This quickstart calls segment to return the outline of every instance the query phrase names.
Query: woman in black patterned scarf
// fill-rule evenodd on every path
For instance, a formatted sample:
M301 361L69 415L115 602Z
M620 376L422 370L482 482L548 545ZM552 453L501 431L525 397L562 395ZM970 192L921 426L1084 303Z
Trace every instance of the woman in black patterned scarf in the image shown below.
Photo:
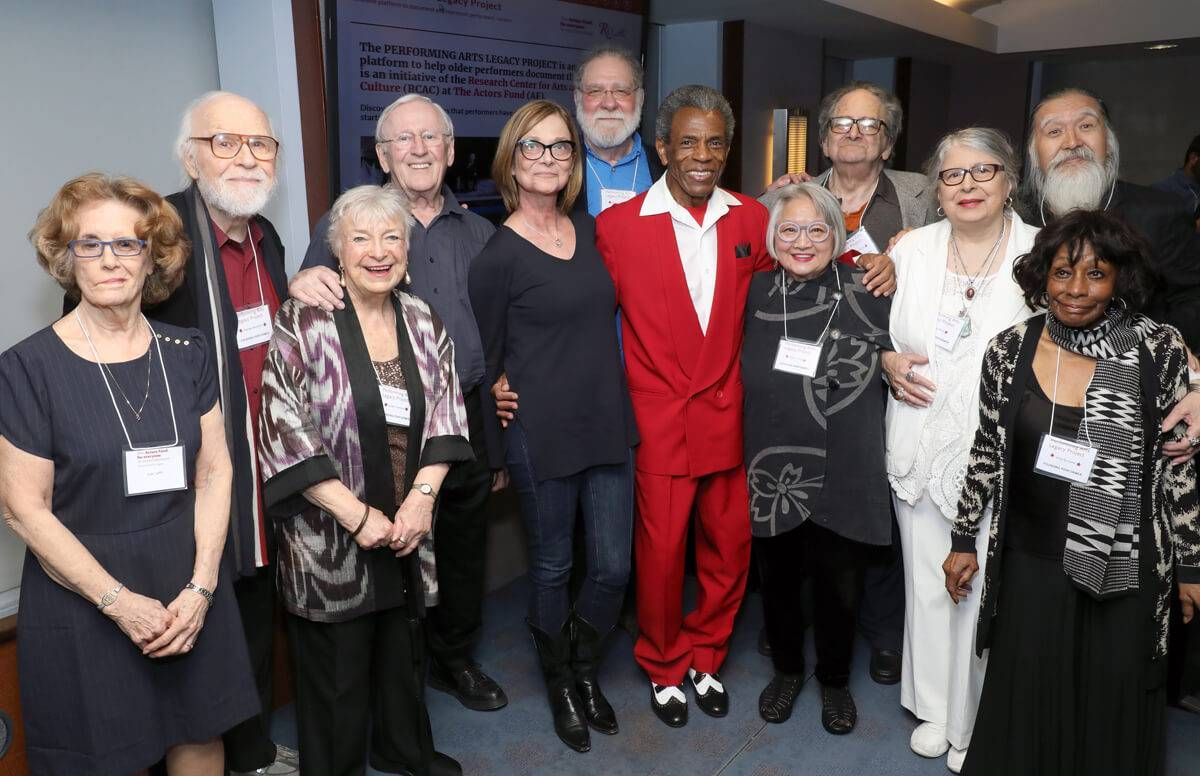
M1149 776L1163 773L1167 626L1170 597L1177 589L1188 622L1200 606L1200 546L1194 465L1172 463L1160 453L1172 431L1161 432L1161 421L1188 389L1187 351L1178 332L1136 313L1149 294L1150 278L1144 244L1122 222L1102 212L1074 212L1041 231L1030 253L1018 259L1013 271L1030 307L1048 311L997 335L985 353L981 382L980 419L945 568L947 590L956 603L965 596L978 569L974 541L987 503L993 503L976 649L992 648L974 734L962 773L1034 776Z

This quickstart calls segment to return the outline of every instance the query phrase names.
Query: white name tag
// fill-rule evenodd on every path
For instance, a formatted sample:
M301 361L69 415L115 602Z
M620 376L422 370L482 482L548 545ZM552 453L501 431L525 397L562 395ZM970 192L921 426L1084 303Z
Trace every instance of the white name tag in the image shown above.
M242 350L268 342L271 336L273 322L267 305L263 304L237 311L238 326L237 333L237 349Z
M411 409L408 393L406 390L387 385L379 384L380 392L384 408L386 421L390 425L394 425L407 427L410 423Z
M965 322L964 318L952 314L939 313L935 324L934 337L937 347L946 351L952 351L959 340Z
M855 232L848 236L845 246L845 250L855 250L862 254L876 254L881 252L865 228L860 227Z
M133 496L163 492L183 490L187 488L187 481L183 446L178 444L124 451L124 464L125 496Z
M822 348L821 344L789 339L781 337L773 367L777 371L809 377L815 377L819 365Z
M1085 484L1089 482L1092 469L1098 450L1091 446L1048 434L1043 434L1035 464L1035 471L1048 476L1076 483Z
M632 190L628 190L601 188L600 192L601 196L601 211L605 210L612 205L623 203L631 199L636 196L636 192Z

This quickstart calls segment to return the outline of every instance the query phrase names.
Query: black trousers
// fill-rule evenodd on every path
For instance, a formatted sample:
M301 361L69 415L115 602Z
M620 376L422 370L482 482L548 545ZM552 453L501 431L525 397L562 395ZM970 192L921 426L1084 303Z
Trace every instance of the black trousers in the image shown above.
M858 615L858 629L874 649L901 651L903 642L905 603L905 591L903 561L898 527L893 511L892 520L892 544L886 547L870 546L867 550L863 592Z
M870 546L849 540L809 520L794 529L773 537L754 537L753 542L759 563L766 630L771 644L773 665L778 672L802 675L805 670L804 647L805 620L800 603L802 587L807 580L812 586L814 637L817 655L816 677L823 685L842 687L848 683L855 629L855 617L863 585L863 569Z
M272 705L274 610L274 569L269 566L258 569L255 575L234 581L233 586L245 634L252 669L263 712L250 718L232 728L223 735L226 769L234 771L250 771L270 765L275 760L276 748L270 736L270 712Z
M487 519L485 508L491 486L491 475L483 440L483 412L479 394L480 388L476 386L464 395L470 437L476 460L453 464L440 492L434 535L439 591L439 604L429 609L427 615L427 636L432 658L446 668L460 669L470 662L481 632Z
M419 673L412 662L423 658L423 634L418 631L414 639L404 607L398 607L337 623L321 623L286 614L290 647L294 658L298 734L301 776L360 776L365 773L364 753L369 750L370 765L378 771L422 773L422 750L433 752L430 724L423 699L423 665Z

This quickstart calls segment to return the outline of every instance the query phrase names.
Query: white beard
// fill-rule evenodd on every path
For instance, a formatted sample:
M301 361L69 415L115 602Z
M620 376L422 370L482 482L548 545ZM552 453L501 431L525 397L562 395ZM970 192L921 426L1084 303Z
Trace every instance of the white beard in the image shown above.
M1056 216L1061 216L1073 210L1098 210L1104 206L1104 197L1115 181L1116 175L1111 154L1102 165L1089 148L1085 147L1058 153L1052 160L1042 185L1042 201ZM1074 158L1084 159L1086 163L1067 168L1061 166L1063 162Z
M576 98L576 116L586 141L592 148L605 149L615 148L626 142L639 127L642 105L642 100L638 99L634 110L630 115L619 111L607 111L598 109L590 116L584 112L580 101ZM607 122L603 126L598 122L602 119L620 119L620 123L614 127Z
M277 182L276 178L267 179L265 174L261 181L251 189L240 191L220 179L208 180L202 177L197 180L199 190L207 204L231 216L239 218L246 218L259 214L266 205L273 193Z

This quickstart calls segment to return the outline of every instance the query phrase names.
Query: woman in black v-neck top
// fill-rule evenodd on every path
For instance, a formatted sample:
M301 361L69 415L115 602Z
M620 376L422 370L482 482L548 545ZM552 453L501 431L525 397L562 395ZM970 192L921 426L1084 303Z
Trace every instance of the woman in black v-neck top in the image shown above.
M529 547L532 592L528 618L546 680L556 732L565 743L581 752L590 748L588 723L605 734L618 732L615 716L596 683L600 642L616 622L629 572L633 506L631 452L638 438L624 378L615 319L615 289L594 243L594 220L585 213L569 214L582 185L581 149L574 123L563 108L547 101L532 101L514 113L502 132L492 174L511 214L473 263L468 287L484 350L488 386L503 373L521 401L517 417L502 430L489 395L485 397L485 433L492 469L507 468L519 496ZM588 573L575 602L569 596L573 533L580 510L584 519Z

